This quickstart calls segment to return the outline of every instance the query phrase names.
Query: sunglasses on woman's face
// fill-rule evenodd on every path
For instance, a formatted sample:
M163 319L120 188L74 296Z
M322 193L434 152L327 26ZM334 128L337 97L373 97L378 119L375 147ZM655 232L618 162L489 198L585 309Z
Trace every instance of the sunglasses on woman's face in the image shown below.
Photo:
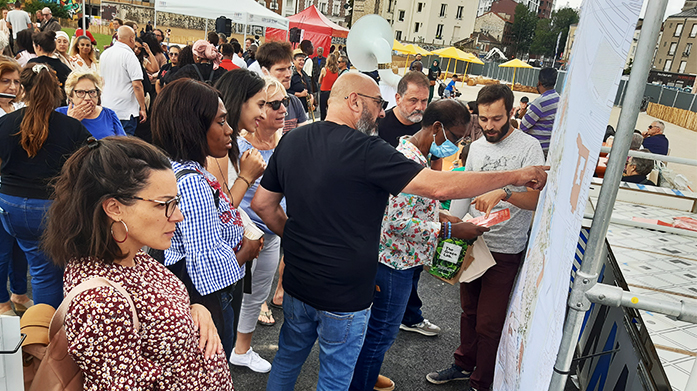
M282 103L284 107L288 107L289 103L289 99L290 98L286 97L281 100L272 101L266 102L266 106L267 105L273 110L279 110Z

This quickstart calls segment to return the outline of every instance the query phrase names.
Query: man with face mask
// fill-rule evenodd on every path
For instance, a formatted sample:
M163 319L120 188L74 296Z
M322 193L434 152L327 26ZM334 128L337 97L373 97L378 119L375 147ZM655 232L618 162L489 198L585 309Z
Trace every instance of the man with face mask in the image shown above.
M381 224L389 194L408 193L433 199L466 198L511 184L541 188L547 179L542 167L529 167L517 171L482 173L468 172L443 172L431 170L405 156L379 138L374 137L377 117L383 117L386 103L380 94L380 88L370 77L356 72L351 72L337 79L331 90L326 120L306 125L287 133L274 151L251 205L270 230L282 237L286 264L283 276L284 296L283 300L284 322L280 332L278 348L267 383L267 391L292 391L303 364L315 342L319 341L321 352L317 391L348 390L364 338L374 294ZM447 138L457 141L450 130L439 125L434 141L442 146ZM284 196L287 204L287 215L279 205Z
M510 219L494 226L483 237L497 264L485 272L481 277L469 283L460 283L460 293L462 310L460 336L461 344L455 353L455 364L441 371L429 373L426 377L429 382L439 384L454 380L469 380L470 390L488 390L493 382L495 359L510 295L526 246L528 230L540 191L522 186L506 186L476 197L469 209L470 215L477 217L508 208L510 212ZM465 167L467 172L490 172L519 169L544 163L544 156L539 142L533 137L511 126L509 120L513 112L513 93L507 85L499 84L482 87L477 98L479 120L484 136L471 144Z
M406 193L390 197L382 224L378 260L378 269L375 283L377 287L365 340L360 353L349 390L356 391L375 389L379 390L390 389L394 386L392 381L382 376L378 376L385 354L395 340L400 326L403 330L407 316L423 267L433 259L439 236L449 229L452 237L469 240L477 237L489 229L464 222L448 214L440 212L437 200ZM424 111L421 130L412 136L402 136L396 149L406 157L427 168L429 157L445 158L458 152L457 144L464 138L470 118L469 110L461 101L443 99L430 104ZM432 326L412 327L422 333L427 332L436 327L421 317L423 323Z

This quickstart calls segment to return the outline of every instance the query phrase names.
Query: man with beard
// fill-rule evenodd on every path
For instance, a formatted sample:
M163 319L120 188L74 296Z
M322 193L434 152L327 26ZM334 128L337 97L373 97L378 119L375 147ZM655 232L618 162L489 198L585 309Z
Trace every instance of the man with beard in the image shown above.
M256 52L256 59L264 76L270 76L279 80L288 91L291 85L292 69L291 65L292 57L292 50L289 42L271 41L261 45ZM307 117L300 99L291 93L288 93L287 96L289 100L283 130L284 134L293 129L307 122Z
M407 135L411 136L421 129L421 123L424 111L428 103L428 96L429 82L427 77L423 73L410 71L405 74L398 84L395 96L397 106L385 112L385 117L378 120L378 133L380 137L396 148L400 138Z
M461 305L462 309L460 331L461 344L454 354L455 362L450 368L426 375L428 381L435 384L441 384L454 380L469 380L470 391L489 390L493 380L496 354L506 314L509 298L526 246L528 230L539 195L539 190L523 186L506 186L476 197L470 208L470 215L477 217L508 208L510 212L510 219L492 227L483 237L497 263L479 278L469 283L460 283ZM533 137L511 126L509 120L513 112L513 94L508 86L500 84L483 87L477 97L479 120L484 136L471 144L465 167L467 172L493 172L519 169L544 163L544 156L539 142Z
M546 179L543 167L528 167L523 170L487 173L433 171L408 158L379 138L374 137L377 117L384 117L385 101L376 82L361 73L349 73L338 79L331 89L327 119L304 126L285 135L272 155L251 207L272 231L282 237L286 265L283 275L284 297L283 301L284 321L279 338L279 346L267 384L267 390L280 391L293 389L302 366L315 342L320 341L320 367L317 391L348 389L364 338L374 292L381 224L389 194L410 193L434 199L467 198L509 185L543 187ZM287 204L287 216L279 204L284 196Z

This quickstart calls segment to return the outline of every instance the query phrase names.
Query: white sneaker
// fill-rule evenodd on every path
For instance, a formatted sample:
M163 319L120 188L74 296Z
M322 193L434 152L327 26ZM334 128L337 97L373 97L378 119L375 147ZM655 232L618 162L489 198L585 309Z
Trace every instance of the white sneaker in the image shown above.
M426 336L435 336L439 334L441 330L439 326L432 324L429 320L425 319L423 321L417 324L410 326L404 324L400 324L400 329L407 331L416 332Z
M262 358L250 347L248 351L244 354L237 354L233 349L230 359L230 363L237 366L245 366L255 372L262 373L268 373L271 369L271 364L266 360Z

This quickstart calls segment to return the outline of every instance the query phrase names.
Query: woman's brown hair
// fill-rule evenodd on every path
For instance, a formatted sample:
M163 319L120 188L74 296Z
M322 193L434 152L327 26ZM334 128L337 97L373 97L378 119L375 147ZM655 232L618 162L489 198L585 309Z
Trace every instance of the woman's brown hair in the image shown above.
M110 221L102 206L104 201L113 198L126 205L134 204L133 197L146 186L153 170L171 170L171 166L166 156L157 148L135 137L108 137L100 140L90 139L86 145L79 149L66 161L59 176L53 181L54 200L48 212L47 226L43 236L42 249L60 266L65 266L71 258L94 257L108 263L125 258L129 254L124 254L110 233Z
M62 100L62 90L54 71L48 66L44 64L30 63L21 71L20 78L21 84L25 92L24 100L27 105L20 127L21 145L30 157L34 157L42 147L48 136L49 119Z
M18 62L13 59L9 58L0 59L0 78L6 73L17 72L19 75L22 71L22 69ZM16 102L21 95L21 90L17 92L17 97L9 101L12 103Z
M338 56L336 52L332 52L327 59L327 62L326 67L333 73L338 73L339 70L338 65Z

